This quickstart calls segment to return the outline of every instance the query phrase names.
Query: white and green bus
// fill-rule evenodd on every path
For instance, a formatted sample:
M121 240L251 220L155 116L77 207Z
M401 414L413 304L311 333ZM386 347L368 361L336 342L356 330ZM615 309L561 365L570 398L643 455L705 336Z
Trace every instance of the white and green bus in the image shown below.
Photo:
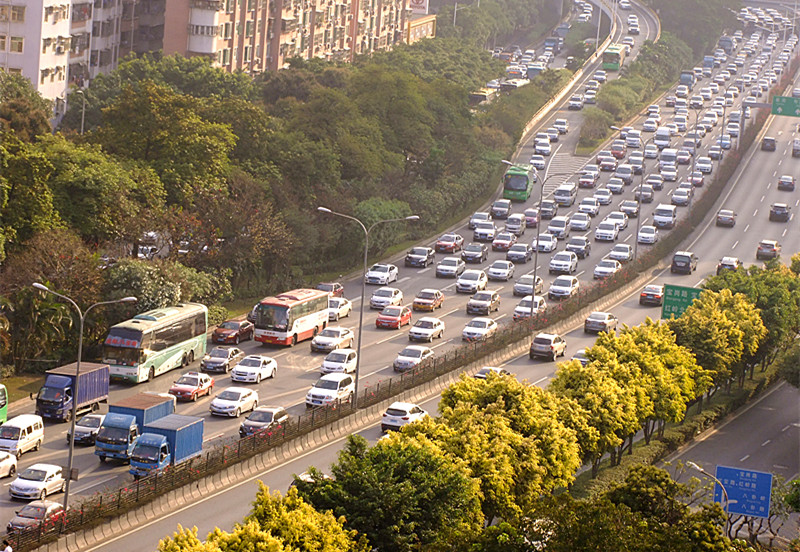
M151 380L156 376L173 369L188 365L205 354L208 309L205 305L187 302L174 306L148 311L137 315L131 319L111 327L104 343L103 354L103 362L110 366L110 379L136 383Z

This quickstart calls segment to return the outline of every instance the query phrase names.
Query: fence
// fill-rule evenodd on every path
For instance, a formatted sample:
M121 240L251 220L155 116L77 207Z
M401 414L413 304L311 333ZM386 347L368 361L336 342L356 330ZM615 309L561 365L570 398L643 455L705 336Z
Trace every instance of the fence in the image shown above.
M767 110L757 110L741 138L738 150L730 152L718 167L715 176L686 218L682 219L667 236L611 277L583 288L570 299L549 305L546 312L532 318L504 323L495 335L485 341L466 343L406 372L365 387L357 399L358 408L364 408L373 405L528 338L535 332L567 318L606 295L635 280L641 272L656 266L703 222L741 162L743 153L752 145L768 117ZM66 515L24 531L7 535L14 550L20 552L33 549L64 534L91 527L152 500L170 491L218 472L249 458L301 436L352 413L352 403L345 402L312 409L280 426L242 438L232 436L218 442L202 456L163 472L139 479L122 488L79 499ZM796 57L772 93L785 88L800 65Z

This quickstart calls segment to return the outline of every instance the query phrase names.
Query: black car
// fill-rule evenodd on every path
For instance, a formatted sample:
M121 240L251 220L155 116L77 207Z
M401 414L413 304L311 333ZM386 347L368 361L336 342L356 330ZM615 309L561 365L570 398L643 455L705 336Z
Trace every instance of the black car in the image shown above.
M462 260L467 263L481 263L488 260L489 248L487 244L473 242L464 247L461 253Z
M212 372L222 372L227 373L238 360L244 357L244 352L236 347L231 347L219 346L214 348L204 356L201 362L201 367L203 371Z
M551 219L558 215L558 207L557 203L553 200L542 200L541 203L541 208L540 215L542 219Z
M516 243L506 252L506 260L516 263L526 263L531 260L533 253L533 249L529 244L523 243Z
M687 251L679 251L674 254L671 265L671 273L681 273L690 274L697 269L698 257L692 253Z
M590 255L591 247L591 242L587 237L581 236L575 236L570 239L566 246L566 250L573 252L577 255L578 258L583 259Z
M791 217L791 207L784 203L776 203L771 205L770 209L769 218L770 221L784 222L788 222Z
M413 247L407 254L405 258L405 266L410 267L426 267L431 264L434 264L435 260L435 251L429 247Z
M762 139L761 146L761 151L776 151L776 139L772 137L766 136Z
M795 191L795 177L788 175L784 175L779 178L777 186L778 190L787 191Z
M735 226L736 222L736 214L734 211L723 209L718 211L716 219L716 226L720 226L731 227Z

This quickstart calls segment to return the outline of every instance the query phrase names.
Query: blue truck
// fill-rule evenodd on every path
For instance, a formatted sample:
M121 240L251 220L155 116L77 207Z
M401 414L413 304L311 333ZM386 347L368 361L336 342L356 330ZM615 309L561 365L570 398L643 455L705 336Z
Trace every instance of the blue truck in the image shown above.
M44 385L40 388L36 400L36 414L44 418L69 422L71 418L74 400L76 408L76 415L98 410L100 404L107 401L109 393L109 365L101 364L82 362L79 375L76 363L55 368L47 371Z
M544 39L544 47L546 48L551 47L554 54L558 54L563 47L564 43L564 38L561 36L551 36Z
M132 451L130 462L131 467L129 471L137 479L155 472L160 472L170 466L178 465L202 454L204 423L202 418L175 414L171 414L157 420L145 426L144 431L137 441Z
M680 74L679 83L688 87L691 92L696 82L696 77L693 70L683 70Z
M95 453L103 463L107 458L112 458L126 462L130 460L130 455L144 427L157 420L174 412L174 400L161 396L141 393L136 395L122 399L116 403L109 405L109 412L106 416L97 435L95 445Z
M720 38L718 43L719 47L723 49L727 55L732 54L736 47L736 41L732 36L724 35L720 37Z
M712 55L705 55L703 59L703 67L706 68L713 68L715 65L715 57Z

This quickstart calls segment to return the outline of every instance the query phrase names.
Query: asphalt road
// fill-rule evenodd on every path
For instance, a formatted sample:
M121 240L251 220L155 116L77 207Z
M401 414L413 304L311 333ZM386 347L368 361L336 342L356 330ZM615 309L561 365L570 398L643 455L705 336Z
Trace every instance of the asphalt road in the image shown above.
M741 213L740 224L734 229L708 228L693 247L701 260L697 275L689 277L658 276L657 280L696 286L702 275L713 271L718 257L737 253L745 262L752 262L757 241L763 237L781 237L795 224L794 219L788 224L768 223L763 207L750 218L749 211L754 203L753 191L761 188L763 197L757 203L768 206L773 197L787 197L785 192L775 192L775 174L796 171L795 163L785 149L792 140L794 124L784 121L775 121L770 132L779 138L781 147L776 153L756 152L742 179L747 183L733 188L727 205ZM262 404L291 405L290 413L298 414L304 410L302 402L306 392L317 378L322 355L310 354L306 342L292 349L262 347L256 343L246 343L241 346L248 353L269 354L279 362L279 376L257 385ZM434 278L432 269L406 269L401 266L399 286L409 302L420 289L431 287L443 289L447 296L444 309L438 314L447 324L446 337L434 345L437 352L459 344L461 330L469 319L464 307L468 297L454 294L452 282ZM362 389L392 375L391 360L408 343L405 331L379 330L374 327L376 312L366 314L361 382ZM91 448L77 449L75 465L80 471L80 479L73 484L73 493L89 494L115 484L116 479L130 480L126 466L99 463ZM21 469L36 462L66 463L66 424L56 425L48 424L46 431L46 442L41 452L24 455L20 465ZM235 434L240 421L208 416L208 399L202 399L196 403L179 404L178 413L205 417L206 447L222 436ZM581 112L568 112L563 107L550 119L565 117L570 119L573 131L560 141L561 149L551 159L552 174L563 171L565 166L580 168L588 159L571 157L581 119ZM548 362L529 362L526 356L510 362L510 369L532 383L544 385L555 369L555 364ZM640 307L635 296L613 308L620 319L629 324L639 323L646 315L658 316L657 310ZM173 377L166 376L134 387L113 385L112 400L144 391L166 391L177 374ZM591 257L579 263L579 275L583 283L591 281L592 267L612 246L594 243ZM501 310L495 318L501 321L509 319L517 300L511 294L511 282L489 286L502 292ZM293 474L305 470L293 464L286 467L276 467L269 477L270 486L285 490ZM590 346L593 340L576 331L566 335L570 352ZM191 512L195 524L206 515L215 522L211 525L231 526L219 518L220 509L215 504L210 513ZM659 201L668 202L669 186L665 186L653 203L645 206L642 221L643 225ZM7 520L20 505L4 496L0 498L0 507ZM352 298L360 295L359 281L345 282L346 296ZM305 462L326 465L323 450L310 452ZM648 32L655 32L646 15L640 12L644 34L638 39L637 49ZM540 255L539 273L548 283L547 272L548 255ZM635 223L619 238L626 243L632 243ZM228 376L216 376L218 390L229 385ZM526 205L515 205L515 213L539 201L535 195ZM249 490L238 498L245 507L253 494ZM356 327L356 315L342 321L342 325ZM615 196L614 206L624 197L631 197L632 191L630 185L623 196ZM523 237L530 242L535 235L530 228ZM534 270L531 262L515 275ZM602 208L600 217L612 210L612 206ZM470 235L463 226L460 230L469 242ZM489 262L501 257L501 253L492 253ZM784 251L788 253L793 244L784 243ZM230 520L241 519L242 514L236 513ZM582 189L579 198L591 193ZM153 532L158 537L169 530ZM600 183L607 181L608 174L604 174ZM705 145L713 140L705 138ZM647 168L655 164L649 160Z

